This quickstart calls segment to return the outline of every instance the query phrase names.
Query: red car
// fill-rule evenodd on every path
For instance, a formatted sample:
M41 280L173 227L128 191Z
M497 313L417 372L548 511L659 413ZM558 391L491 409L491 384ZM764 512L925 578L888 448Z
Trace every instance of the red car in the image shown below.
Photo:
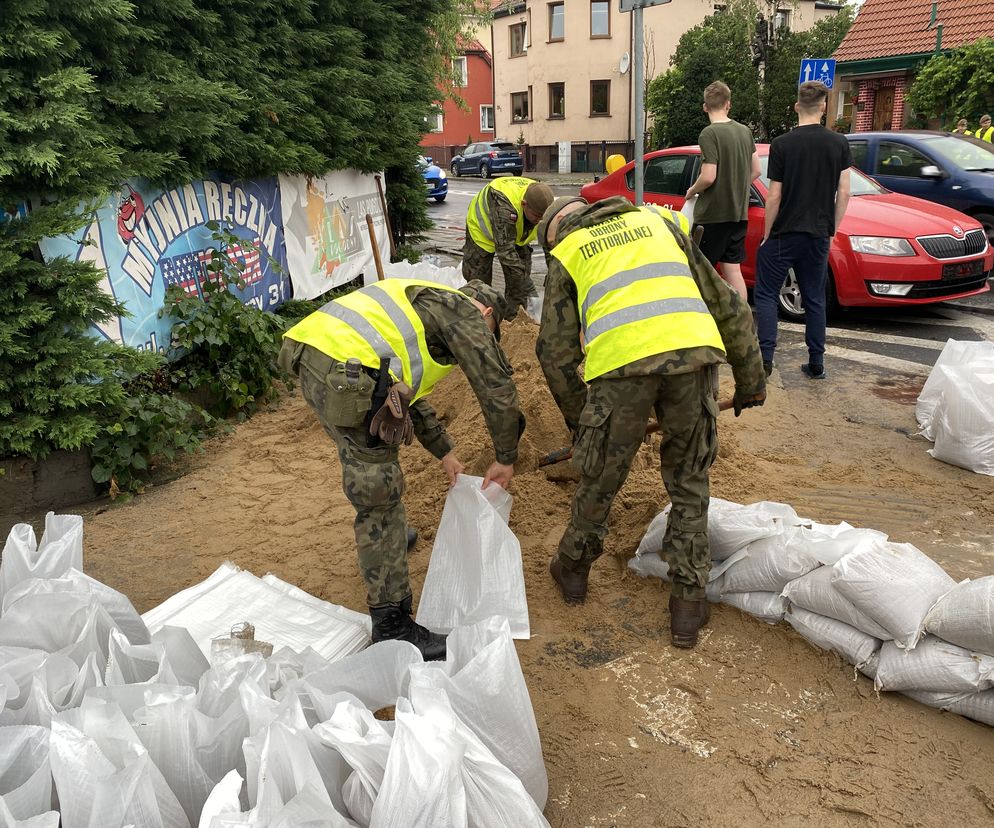
M890 192L858 170L850 168L852 198L831 246L829 257L828 301L830 310L842 307L926 304L987 292L994 256L981 222L953 209L910 196ZM679 210L684 204L684 194L697 177L701 162L699 146L683 146L654 152L645 155L644 200ZM741 265L745 281L750 288L755 282L755 261L764 226L769 144L757 145L763 173L752 185L745 262ZM597 182L584 185L579 193L590 202L620 195L634 202L634 161ZM780 311L787 319L803 320L804 311L796 281L791 273L780 294Z

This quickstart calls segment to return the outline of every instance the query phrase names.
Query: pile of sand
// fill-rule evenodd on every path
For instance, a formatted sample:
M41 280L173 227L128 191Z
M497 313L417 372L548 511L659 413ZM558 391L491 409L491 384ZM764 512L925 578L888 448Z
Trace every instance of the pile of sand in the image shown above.
M666 502L656 465L657 442L643 447L612 511L607 553L592 572L590 599L580 609L563 605L545 569L567 521L573 485L567 468L539 471L537 457L566 444L569 436L545 385L534 351L535 327L517 321L503 335L528 423L514 480L511 525L521 540L533 638L517 645L535 707L550 777L549 819L553 826L783 825L887 825L980 824L994 819L994 733L981 725L889 695L880 698L838 658L816 651L786 626L770 627L720 605L695 652L675 651L668 642L665 587L627 575L624 565L652 517ZM353 513L343 494L335 449L299 396L293 395L214 444L188 474L123 506L87 513L85 566L92 575L129 595L141 611L208 575L226 558L261 575L269 571L325 599L359 609L365 604L351 529ZM957 577L994 573L994 481L934 461L901 430L913 425L912 395L878 395L877 379L864 375L815 390L772 388L768 406L735 419L730 412L720 415L721 451L713 472L713 494L736 501L783 500L815 519L872 526L919 545ZM418 596L447 488L438 462L418 446L402 452L409 520L423 535L411 558L412 582ZM478 405L460 372L455 372L430 398L447 423L468 472L482 474L493 457Z

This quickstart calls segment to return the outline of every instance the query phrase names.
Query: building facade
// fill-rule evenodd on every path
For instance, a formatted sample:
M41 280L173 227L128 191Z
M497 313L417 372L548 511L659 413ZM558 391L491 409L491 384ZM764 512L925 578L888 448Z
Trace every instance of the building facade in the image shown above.
M461 103L447 97L429 117L429 130L420 142L424 155L433 157L436 162L445 168L453 156L469 143L492 140L495 133L493 97L493 67L490 53L478 39L461 44L458 56L453 59L453 74L456 78L454 92L462 99Z
M633 45L632 13L620 13L618 0L542 0L504 0L495 4L492 28L492 52L494 60L494 113L497 138L527 145L526 169L556 169L562 142L569 142L570 166L575 171L602 171L604 156L618 151L632 158L634 137L632 49ZM682 34L725 6L712 0L673 0L667 4L644 9L646 77L652 77L666 70ZM767 13L776 25L803 31L825 16L836 14L838 6L816 0L772 0Z
M840 86L839 116L851 124L852 131L873 131L899 129L909 125L910 115L905 105L905 92L910 86L919 67L934 54L965 45L981 37L994 37L994 2L990 0L943 0L939 4L929 0L865 0L852 27L834 54ZM933 121L927 126L951 128L952 124ZM955 123L958 113L949 116Z

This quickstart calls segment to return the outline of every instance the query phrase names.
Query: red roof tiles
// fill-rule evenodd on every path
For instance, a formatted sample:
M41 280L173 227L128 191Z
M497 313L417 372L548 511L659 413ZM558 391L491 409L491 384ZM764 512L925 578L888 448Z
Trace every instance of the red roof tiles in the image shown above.
M933 52L936 45L936 28L929 29L933 0L865 0L853 25L834 55L838 61L852 61ZM939 0L936 23L943 26L941 47L946 49L964 45L984 36L994 36L994 2L990 0Z

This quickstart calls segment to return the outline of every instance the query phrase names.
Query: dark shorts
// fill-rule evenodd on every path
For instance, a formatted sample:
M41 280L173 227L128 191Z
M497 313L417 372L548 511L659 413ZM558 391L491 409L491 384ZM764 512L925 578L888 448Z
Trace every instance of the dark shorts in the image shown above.
M748 225L748 220L703 224L703 235L699 244L699 248L712 265L722 262L731 264L744 262L745 258L745 242Z

